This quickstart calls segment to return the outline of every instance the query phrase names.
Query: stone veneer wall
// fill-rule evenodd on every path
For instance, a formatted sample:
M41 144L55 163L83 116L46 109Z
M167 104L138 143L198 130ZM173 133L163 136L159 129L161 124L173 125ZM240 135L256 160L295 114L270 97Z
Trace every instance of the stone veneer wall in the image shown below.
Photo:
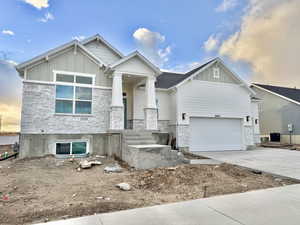
M134 119L132 120L133 126L133 130L145 130L145 124L143 119Z
M158 128L158 124L157 120L158 116L158 112L156 108L144 108L145 127L148 130L157 130Z
M164 132L168 133L170 132L169 125L169 120L158 120L158 129L160 132Z
M177 146L180 148L185 148L189 147L189 135L190 137L189 125L177 125L177 136L176 134L177 140Z
M24 82L23 85L23 99L21 125L21 133L53 133L58 134L60 133L65 134L88 133L101 133L106 132L109 127L109 116L111 100L111 90L93 88L92 115L86 115L82 116L74 115L59 115L55 114L55 85L51 84L40 84Z

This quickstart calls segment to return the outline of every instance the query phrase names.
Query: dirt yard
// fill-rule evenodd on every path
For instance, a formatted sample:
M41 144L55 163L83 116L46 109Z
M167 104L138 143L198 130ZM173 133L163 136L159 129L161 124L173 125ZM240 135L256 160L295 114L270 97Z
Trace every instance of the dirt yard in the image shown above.
M96 165L91 168L78 171L78 160L73 161L67 160L62 161L51 157L29 160L12 160L0 162L0 197L0 224L26 224L94 214L154 205L226 194L285 185L296 183L290 180L277 178L264 174L258 174L248 170L226 164L222 164L218 166L208 165L184 165L170 168L136 171L128 168L119 173L104 173L104 167L116 163L111 159L100 159L104 165ZM124 181L131 185L132 191L121 191L115 185Z

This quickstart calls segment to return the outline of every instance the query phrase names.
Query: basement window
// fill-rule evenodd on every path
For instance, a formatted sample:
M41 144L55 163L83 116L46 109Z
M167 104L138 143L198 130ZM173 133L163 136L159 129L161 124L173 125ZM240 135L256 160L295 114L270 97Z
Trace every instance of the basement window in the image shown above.
M83 155L87 154L88 151L87 150L88 142L86 141L75 141L73 142L66 142L56 143L56 154L59 155Z

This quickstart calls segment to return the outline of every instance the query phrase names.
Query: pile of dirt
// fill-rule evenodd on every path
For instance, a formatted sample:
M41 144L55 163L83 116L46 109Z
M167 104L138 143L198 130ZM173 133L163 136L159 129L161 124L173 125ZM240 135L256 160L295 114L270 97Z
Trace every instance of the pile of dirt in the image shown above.
M0 224L12 225L27 224L80 216L91 215L95 213L102 213L181 201L231 193L235 193L258 189L280 186L297 183L288 179L276 178L270 175L255 173L249 170L228 164L214 165L182 165L174 167L145 170L134 170L121 162L108 158L96 158L101 161L103 165L95 165L90 168L78 170L80 159L68 160L70 159L60 160L53 157L43 157L41 158L5 161L0 161L0 176L6 179L0 179ZM108 173L103 170L106 167L117 163L124 167L121 173ZM133 188L129 191L122 191L115 185L124 182L128 183Z

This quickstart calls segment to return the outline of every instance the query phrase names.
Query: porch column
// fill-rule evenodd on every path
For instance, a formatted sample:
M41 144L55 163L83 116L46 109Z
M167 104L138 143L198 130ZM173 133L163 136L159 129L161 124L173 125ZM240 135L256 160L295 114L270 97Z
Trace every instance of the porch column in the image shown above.
M145 127L146 130L156 130L158 129L157 112L156 98L155 87L155 77L148 77L146 81L146 108L144 109Z
M111 110L110 115L110 129L113 130L123 130L124 128L124 112L123 99L122 80L122 73L116 72L114 72L113 75L112 94Z

